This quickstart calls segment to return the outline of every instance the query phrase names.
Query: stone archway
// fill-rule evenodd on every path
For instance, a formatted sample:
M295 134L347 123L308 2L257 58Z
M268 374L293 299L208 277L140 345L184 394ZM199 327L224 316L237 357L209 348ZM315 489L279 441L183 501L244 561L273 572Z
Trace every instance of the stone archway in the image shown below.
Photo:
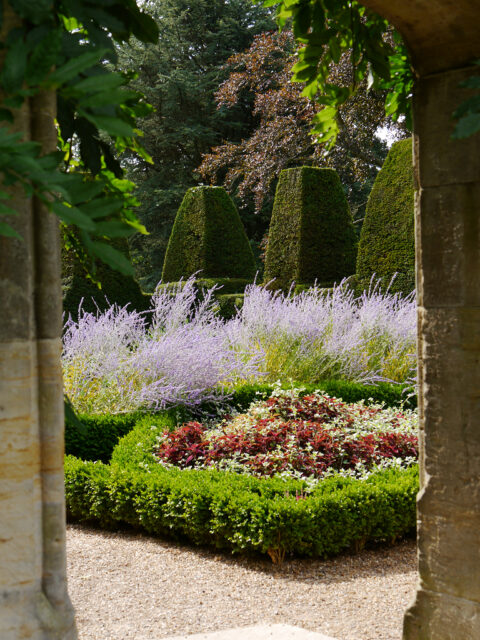
M387 18L402 34L409 48L417 76L414 99L414 156L416 187L416 238L421 446L421 488L418 501L418 539L419 581L415 601L405 614L404 640L473 640L480 637L480 242L480 173L479 134L458 142L450 138L454 125L452 113L469 94L458 85L469 76L480 75L480 68L472 66L472 61L480 58L480 3L467 0L361 0L363 4Z
M364 4L388 18L405 36L418 75L414 109L415 170L418 189L416 209L422 440L421 487L419 502L419 583L416 600L405 616L405 640L473 640L480 637L480 481L480 159L477 151L478 135L463 141L451 142L452 113L465 96L458 83L480 70L471 66L472 59L480 58L480 4L470 0L364 0ZM61 465L61 389L58 366L60 310L51 308L51 301L59 299L58 251L50 248L56 231L38 205L14 193L21 217L21 226L27 247L12 244L8 252L2 247L2 295L24 300L22 316L3 317L0 329L0 367L3 376L0 397L0 423L5 429L1 454L10 460L0 468L5 509L0 529L0 543L8 545L9 565L2 571L2 633L13 640L21 632L29 638L75 638L73 619L65 587L63 505ZM43 131L42 113L51 113L51 106L31 103L32 111L21 111L16 127L34 137ZM32 239L38 232L36 247Z

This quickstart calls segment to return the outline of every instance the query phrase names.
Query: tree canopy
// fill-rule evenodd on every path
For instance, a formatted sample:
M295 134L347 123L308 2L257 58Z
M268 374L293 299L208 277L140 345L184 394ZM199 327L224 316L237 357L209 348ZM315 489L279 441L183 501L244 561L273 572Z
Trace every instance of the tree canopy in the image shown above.
M236 193L245 208L253 201L258 213L264 204L271 205L275 183L282 169L301 165L328 166L336 169L347 192L352 209L361 216L374 178L386 155L386 145L374 135L378 128L391 125L391 119L386 116L384 108L385 91L367 90L366 80L356 94L339 107L338 116L340 126L336 146L328 155L324 144L316 144L311 134L312 120L323 107L303 94L305 83L291 83L291 70L297 59L296 46L292 32L287 30L280 33L270 32L257 35L249 49L233 56L227 62L230 74L216 93L217 106L221 109L239 107L249 109L258 123L251 136L237 142L229 141L214 148L205 156L199 169L204 178L214 183L224 183L229 190ZM332 65L329 79L345 87L351 82L353 71L349 56L344 54L337 64ZM397 127L397 133L401 136L404 132Z
M224 140L237 141L249 133L254 123L250 110L236 109L216 109L214 92L229 73L222 66L231 55L248 47L256 33L275 27L269 11L253 4L250 0L150 0L144 7L157 22L160 35L157 44L145 44L137 42L119 47L119 68L124 71L135 69L137 76L130 84L133 90L142 92L155 109L141 121L145 147L153 160L152 164L134 157L127 158L127 174L138 186L137 196L141 204L138 213L151 235L135 237L131 244L131 251L143 286L151 290L160 278L164 255L176 212L187 189L198 184L201 179L196 170L204 153Z

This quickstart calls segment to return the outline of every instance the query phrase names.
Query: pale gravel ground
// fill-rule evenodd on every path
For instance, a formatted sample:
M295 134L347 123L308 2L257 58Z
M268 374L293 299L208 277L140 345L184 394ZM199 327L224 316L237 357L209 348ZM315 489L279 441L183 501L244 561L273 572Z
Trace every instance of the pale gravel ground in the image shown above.
M67 528L67 552L69 591L75 607L80 640L155 640L169 636L198 633L265 623L284 623L333 636L338 640L400 640L403 612L413 597L416 581L415 542L408 541L392 548L366 551L354 556L343 556L325 561L304 559L286 561L278 570L269 559L243 558L163 541L139 534L105 532L70 524Z

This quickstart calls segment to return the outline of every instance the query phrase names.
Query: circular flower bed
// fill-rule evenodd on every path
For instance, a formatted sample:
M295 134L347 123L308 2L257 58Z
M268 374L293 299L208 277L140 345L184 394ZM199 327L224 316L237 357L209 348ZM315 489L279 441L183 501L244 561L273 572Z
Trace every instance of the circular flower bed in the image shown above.
M380 405L348 404L320 392L300 397L298 390L279 391L268 400L252 404L247 413L230 417L213 427L190 421L173 432L164 432L158 439L154 454L161 465L183 468L214 468L257 476L283 475L289 477L310 479L314 483L324 477L337 474L364 478L374 471L389 467L405 468L416 462L418 456L417 413L409 410L387 409Z

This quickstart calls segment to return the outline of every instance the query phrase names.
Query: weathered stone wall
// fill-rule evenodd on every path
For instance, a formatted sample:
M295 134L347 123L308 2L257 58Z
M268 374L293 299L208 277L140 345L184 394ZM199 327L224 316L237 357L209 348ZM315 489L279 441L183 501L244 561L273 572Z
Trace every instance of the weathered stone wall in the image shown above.
M415 603L405 616L405 635L406 639L463 640L480 638L480 277L480 161L477 137L453 142L450 137L453 127L451 114L465 96L458 85L474 72L469 67L419 79L415 96L416 179L420 187L416 204L416 233L418 278L419 364L422 383L421 406L422 453L421 490L418 503L419 555L420 584Z

